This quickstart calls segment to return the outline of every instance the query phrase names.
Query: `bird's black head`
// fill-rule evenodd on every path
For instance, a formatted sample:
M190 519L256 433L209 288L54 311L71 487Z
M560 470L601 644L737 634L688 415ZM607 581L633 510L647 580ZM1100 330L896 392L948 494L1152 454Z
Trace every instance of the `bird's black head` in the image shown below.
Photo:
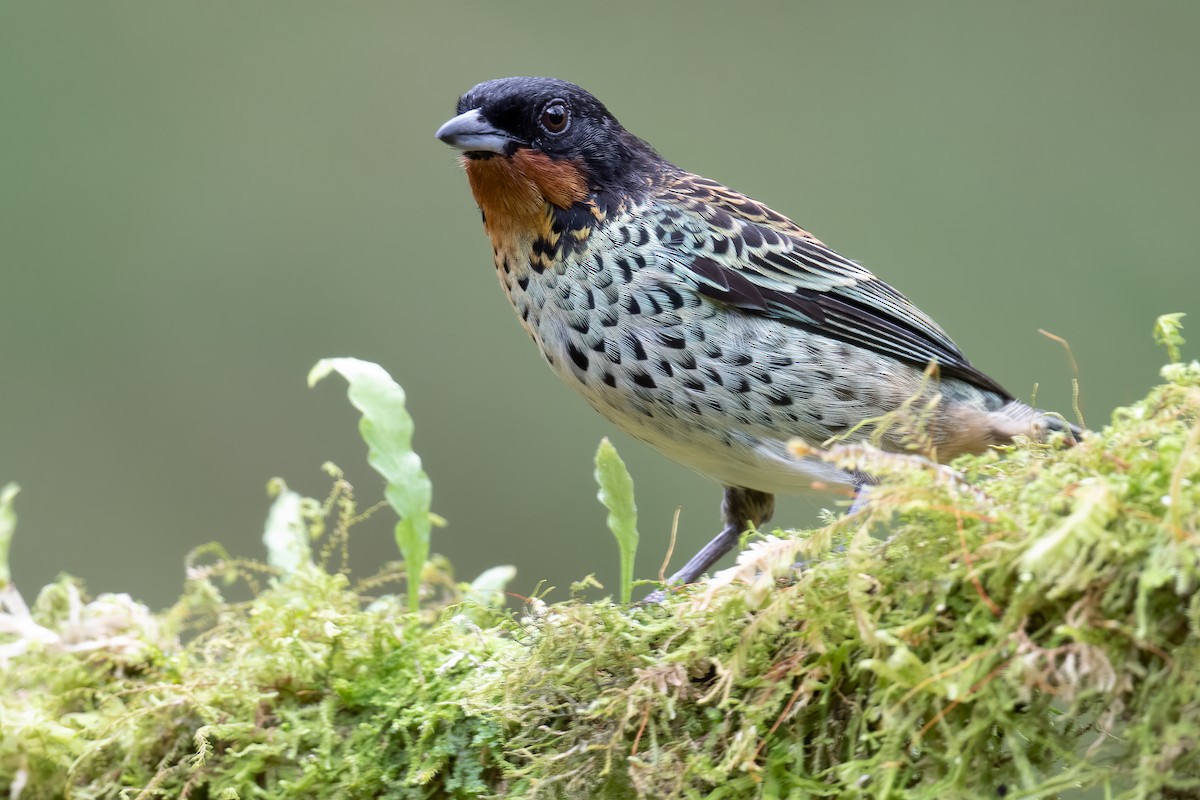
M438 130L437 138L462 151L469 159L511 158L523 149L536 151L556 161L570 161L579 164L592 188L615 188L645 184L645 173L657 171L664 163L647 143L626 131L600 101L578 86L558 79L534 77L516 77L493 80L478 84L458 99L457 115Z

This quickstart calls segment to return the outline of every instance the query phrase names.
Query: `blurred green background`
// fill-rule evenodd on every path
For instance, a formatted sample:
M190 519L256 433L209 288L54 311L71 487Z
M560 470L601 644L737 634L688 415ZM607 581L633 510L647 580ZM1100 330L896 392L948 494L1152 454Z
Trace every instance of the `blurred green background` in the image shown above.
M1040 383L1039 404L1069 412L1071 368L1061 347L1037 333L1040 326L1068 339L1080 364L1083 408L1092 427L1148 389L1165 357L1149 336L1157 313L1198 310L1200 3L1127 2L596 4L314 2L0 3L0 479L23 485L13 557L17 584L28 593L63 570L85 577L93 591L127 590L156 606L170 603L181 585L184 553L214 539L240 555L257 556L271 475L317 497L327 493L326 458L344 466L364 506L382 496L340 384L305 389L305 372L321 356L349 355L381 362L408 390L418 449L434 482L434 508L451 522L433 541L467 579L492 564L516 564L515 592L530 592L540 579L562 587L590 572L615 590L617 556L592 484L592 455L601 436L612 435L636 480L642 537L638 575L657 573L675 505L682 505L680 559L715 532L720 489L614 431L544 367L499 291L475 207L453 153L432 138L462 92L484 78L541 73L580 82L669 159L766 201L893 283L942 323L975 362L1023 397ZM386 512L359 529L352 546L358 570L396 556ZM829 496L787 500L776 521L807 526Z

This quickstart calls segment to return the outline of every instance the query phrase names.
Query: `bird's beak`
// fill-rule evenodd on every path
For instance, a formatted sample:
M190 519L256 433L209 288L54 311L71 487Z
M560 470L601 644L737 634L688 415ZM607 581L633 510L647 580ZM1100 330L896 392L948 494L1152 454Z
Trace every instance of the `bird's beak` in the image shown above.
M451 146L467 153L478 152L494 153L503 155L513 144L521 144L515 138L490 124L476 108L451 119L441 126L435 135L438 139Z

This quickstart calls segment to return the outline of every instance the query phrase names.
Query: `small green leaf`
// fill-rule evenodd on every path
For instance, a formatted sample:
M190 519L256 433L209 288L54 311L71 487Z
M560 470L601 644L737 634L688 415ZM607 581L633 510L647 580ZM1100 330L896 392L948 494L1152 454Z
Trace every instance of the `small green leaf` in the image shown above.
M368 446L368 462L386 481L385 498L400 517L395 529L396 541L405 561L408 583L409 610L417 610L421 575L428 556L431 526L431 483L421 466L421 459L412 449L413 422L405 407L405 393L380 365L351 358L334 358L320 360L308 374L310 387L335 370L349 382L348 396L351 403L364 414L359 424L360 434Z
M504 604L504 592L508 584L516 576L516 567L509 565L490 567L473 580L465 594L465 600L490 608L501 608Z
M16 516L13 506L14 499L19 490L19 486L15 483L9 483L0 488L0 589L6 588L11 579L8 559L10 546L16 525Z
M632 479L624 463L608 439L603 438L595 457L595 478L600 487L596 498L609 510L607 525L617 540L620 557L620 596L622 604L631 602L634 562L639 536L636 526L637 515Z
M302 566L312 562L308 528L303 517L301 495L287 488L282 479L276 478L269 483L268 492L277 495L269 511L264 530L263 541L267 551L267 560L270 565L279 569L286 575L293 573Z
M1183 326L1181 322L1186 313L1180 312L1160 315L1156 320L1154 328L1154 336L1156 343L1163 345L1167 348L1168 356L1172 362L1176 363L1181 360L1180 347L1186 343L1181 333Z

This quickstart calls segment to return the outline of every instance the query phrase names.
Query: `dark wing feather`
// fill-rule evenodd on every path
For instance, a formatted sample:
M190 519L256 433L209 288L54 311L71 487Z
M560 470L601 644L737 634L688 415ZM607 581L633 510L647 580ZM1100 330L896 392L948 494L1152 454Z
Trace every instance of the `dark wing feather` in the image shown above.
M678 266L692 278L698 293L750 313L759 314L894 358L922 369L936 361L943 376L955 377L1011 400L1011 395L995 381L971 365L947 334L915 305L863 267L833 251L782 215L713 181L682 173L665 187L669 202L661 206L659 224L685 231L684 237L673 237Z

